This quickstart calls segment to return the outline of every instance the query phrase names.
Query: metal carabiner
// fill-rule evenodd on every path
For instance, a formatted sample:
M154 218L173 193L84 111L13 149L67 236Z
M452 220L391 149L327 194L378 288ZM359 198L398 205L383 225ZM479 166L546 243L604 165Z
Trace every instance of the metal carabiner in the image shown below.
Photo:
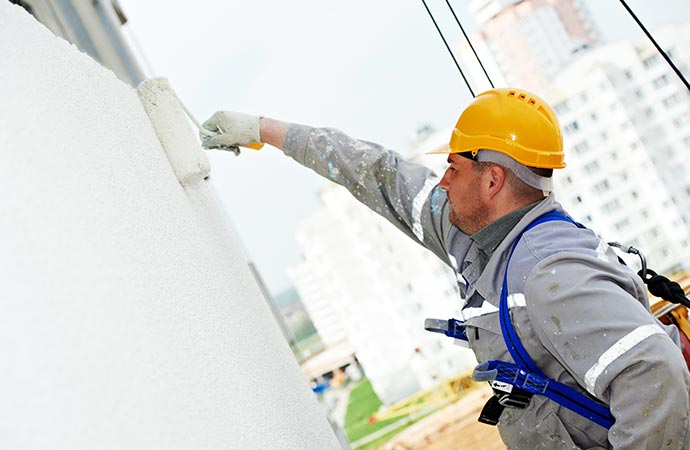
M626 253L631 254L635 254L640 258L641 262L641 277L646 281L647 271L647 264L646 259L641 251L634 247L622 244L623 243L615 242L609 242L608 245L617 248Z

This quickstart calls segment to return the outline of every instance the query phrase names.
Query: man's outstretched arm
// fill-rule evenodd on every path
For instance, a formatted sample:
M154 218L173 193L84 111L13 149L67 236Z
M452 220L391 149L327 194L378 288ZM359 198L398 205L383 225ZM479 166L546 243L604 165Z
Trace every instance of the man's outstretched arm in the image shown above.
M266 143L274 147L283 150L288 127L288 123L273 119L263 117L259 119L260 127L260 137L262 143Z
M215 134L211 136L201 136L204 148L225 148L233 146L246 146L254 142L267 143L284 151L286 155L328 179L345 187L360 201L395 225L409 236L418 241L438 255L444 262L449 262L445 243L449 228L446 193L437 187L438 179L432 171L424 166L408 162L401 155L376 144L355 139L337 130L328 128L317 128L260 117L223 111L215 113L203 126Z
M285 122L268 118L226 111L218 111L201 126L215 135L200 134L203 146L208 149L223 148L238 146L245 146L255 143L265 143L282 150L283 148L289 124Z

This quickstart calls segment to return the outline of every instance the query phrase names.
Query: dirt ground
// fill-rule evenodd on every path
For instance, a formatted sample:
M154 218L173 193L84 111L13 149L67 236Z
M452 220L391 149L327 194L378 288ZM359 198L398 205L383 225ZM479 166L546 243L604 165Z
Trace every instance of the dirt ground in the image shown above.
M477 422L479 414L483 406L492 393L487 385L479 387L467 394L464 398L417 423L395 437L380 449L385 450L506 450L495 427Z

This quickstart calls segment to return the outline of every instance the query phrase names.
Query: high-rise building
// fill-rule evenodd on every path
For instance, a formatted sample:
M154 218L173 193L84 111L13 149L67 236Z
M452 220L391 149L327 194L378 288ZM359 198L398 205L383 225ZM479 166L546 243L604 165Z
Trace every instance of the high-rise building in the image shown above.
M137 86L145 77L123 36L121 27L128 21L117 0L10 0L10 2L21 6L55 34L74 44L81 50L106 67L113 71L119 78L133 86Z
M302 223L298 236L304 259L289 273L321 337L334 340L344 334L354 349L358 359L378 396L386 403L395 402L422 388L428 388L446 377L471 368L476 363L471 352L453 344L452 339L425 331L423 325L425 317L451 318L457 310L459 301L454 274L432 254L414 242L385 220L358 202L341 186L327 186L322 193L322 206Z
M533 90L542 86L556 74L570 59L573 54L583 49L597 45L601 40L599 34L582 2L578 0L470 0L469 5L470 12L479 26L479 31L471 37L479 55L497 85L516 85ZM484 74L476 70L476 62L470 56L469 49L460 44L461 57L478 86L484 86Z
M646 250L648 259L658 270L666 272L690 265L688 242L690 238L690 180L686 175L690 169L690 99L686 90L668 65L646 39L602 45L586 9L581 1L514 0L471 0L470 9L481 29L471 38L483 63L496 85L524 87L541 95L554 106L564 132L567 168L555 174L558 197L575 217L599 232L608 240L619 240ZM671 26L653 32L662 46L686 74L690 63L688 25L676 27ZM464 44L460 46L461 59L475 85L485 89L489 85L469 49Z
M288 268L288 274L301 298L306 310L316 329L325 347L331 347L348 338L342 318L337 313L337 305L343 300L339 291L328 286L324 281L327 277L326 267L308 262L320 257L323 250L312 236L321 235L321 241L333 241L338 244L337 235L323 236L335 231L332 217L325 208L321 208L302 221L296 239L306 257L301 262Z
M567 168L556 172L555 179L560 199L576 217L592 227L608 240L619 240L637 247L646 252L649 263L659 271L666 272L690 266L690 174L690 95L669 66L645 38L634 42L621 42L600 47L578 56L557 75L543 93L555 108L564 131ZM654 32L660 44L686 72L690 62L690 23L680 26L670 26Z

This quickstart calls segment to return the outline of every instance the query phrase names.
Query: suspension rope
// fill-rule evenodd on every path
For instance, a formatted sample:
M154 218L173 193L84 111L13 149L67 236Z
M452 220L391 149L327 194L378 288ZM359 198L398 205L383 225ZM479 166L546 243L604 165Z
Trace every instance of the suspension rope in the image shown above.
M686 88L690 91L690 84L685 78L682 73L673 62L667 54L659 45L653 37L642 23L630 8L624 0L620 0L621 3L627 11L632 17L645 34L650 40L653 44L657 50L671 67L676 74L681 80L684 84Z
M471 42L456 14L449 0L446 0L446 4L447 4L454 18L474 55L479 64L483 71L492 89L494 88L494 85L481 60L477 54L474 47Z
M473 97L475 97L474 91L472 89L453 53L436 21L425 0L421 0L434 25L437 31L449 53L451 57L462 77L468 89Z
M690 299L687 298L683 289L679 283L670 280L666 277L659 275L651 269L647 269L644 277L641 270L638 274L647 286L651 294L664 300L690 308Z

